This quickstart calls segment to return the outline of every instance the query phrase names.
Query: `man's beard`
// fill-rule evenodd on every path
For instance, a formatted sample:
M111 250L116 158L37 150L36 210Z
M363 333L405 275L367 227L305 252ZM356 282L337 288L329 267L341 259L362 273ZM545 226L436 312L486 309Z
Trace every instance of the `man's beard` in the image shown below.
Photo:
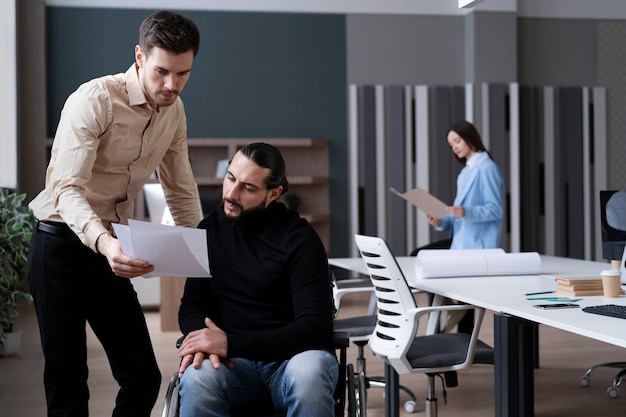
M164 89L154 90L150 89L150 84L148 78L144 75L143 83L144 85L144 93L154 102L156 106L161 107L167 107L173 104L179 96L180 92L179 90L168 90ZM174 94L173 98L166 101L158 96L162 92L166 92L170 94Z
M246 222L246 220L252 218L256 214L261 212L266 209L265 202L261 202L259 205L244 210L241 205L232 201L222 198L222 206L220 210L218 210L218 217L221 222L226 224L233 225L241 224ZM235 205L240 208L240 213L236 216L228 216L225 212L223 206L225 201Z
M159 107L167 107L175 103L177 96L178 98L179 92L177 91L171 91L167 93L174 94L173 98L166 101L162 99L161 99L159 95L161 91L158 91L154 94L153 94L152 98Z

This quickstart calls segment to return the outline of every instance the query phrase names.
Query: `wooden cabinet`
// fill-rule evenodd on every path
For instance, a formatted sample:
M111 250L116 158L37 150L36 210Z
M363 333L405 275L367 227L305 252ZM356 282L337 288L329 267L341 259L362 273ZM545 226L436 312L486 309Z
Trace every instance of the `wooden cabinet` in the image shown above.
M315 229L322 240L327 252L330 253L329 200L329 181L328 142L324 140L305 138L277 138L267 139L245 138L190 138L188 142L189 148L189 157L201 195L213 194L217 196L221 195L222 178L216 176L219 161L228 160L243 146L250 143L261 141L277 147L285 160L287 178L289 182L289 191L280 198L289 205L291 199L297 198L299 205L297 209L302 217L306 218Z

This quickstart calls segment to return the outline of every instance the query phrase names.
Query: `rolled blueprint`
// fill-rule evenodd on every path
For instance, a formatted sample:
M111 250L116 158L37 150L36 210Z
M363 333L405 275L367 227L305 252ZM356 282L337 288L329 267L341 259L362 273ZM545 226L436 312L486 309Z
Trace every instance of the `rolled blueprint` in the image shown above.
M533 275L541 273L541 262L539 254L535 252L507 253L500 249L471 249L463 250L446 249L442 250L421 250L415 258L415 273L417 278L431 278L477 276L518 275Z

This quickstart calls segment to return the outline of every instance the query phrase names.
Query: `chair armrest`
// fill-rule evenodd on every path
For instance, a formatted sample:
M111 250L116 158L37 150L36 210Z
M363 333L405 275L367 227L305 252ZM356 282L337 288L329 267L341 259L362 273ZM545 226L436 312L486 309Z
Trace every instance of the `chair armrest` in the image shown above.
M418 310L416 319L418 319L425 315L429 315L434 314L438 315L443 312L459 310L474 310L478 309L484 312L484 308L475 306L474 305L462 303L463 304L449 304L437 306L430 306L413 309L411 310ZM425 334L432 334L436 333L433 329L429 329Z
M334 331L332 335L332 339L333 345L336 349L348 348L349 346L349 333L344 331Z
M336 309L339 310L342 297L348 294L363 293L374 293L374 288L371 284L369 278L365 279L358 278L356 279L334 280L333 284L333 299ZM375 303L370 302L370 306L368 308L368 314L374 314Z
M180 348L181 345L185 338L184 334L183 336L180 336L176 341L176 347L177 349Z
M432 306L415 308L407 310L403 316L403 320L411 324L406 326L406 330L397 340L398 344L398 348L388 354L387 359L392 363L405 362L407 353L410 348L417 333L420 318L434 313L457 310L477 310L474 323L474 327L471 335L465 360L463 363L458 365L459 369L472 363L476 344L485 311L484 308L468 304L455 304L453 305Z

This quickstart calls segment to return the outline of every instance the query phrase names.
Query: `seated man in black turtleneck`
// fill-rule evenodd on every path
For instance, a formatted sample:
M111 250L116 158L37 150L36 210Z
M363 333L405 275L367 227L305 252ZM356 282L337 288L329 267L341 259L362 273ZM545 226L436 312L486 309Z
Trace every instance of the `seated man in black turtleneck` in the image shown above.
M275 147L262 143L254 143L244 147L233 156L223 183L222 204L205 218L198 226L207 230L209 260L212 278L188 278L179 312L179 325L186 336L178 352L182 360L180 370L180 416L228 416L230 412L268 408L289 411L289 415L329 417L333 415L333 393L338 376L338 365L331 342L333 313L332 293L330 288L326 253L321 240L308 222L276 199L288 189L283 157Z

